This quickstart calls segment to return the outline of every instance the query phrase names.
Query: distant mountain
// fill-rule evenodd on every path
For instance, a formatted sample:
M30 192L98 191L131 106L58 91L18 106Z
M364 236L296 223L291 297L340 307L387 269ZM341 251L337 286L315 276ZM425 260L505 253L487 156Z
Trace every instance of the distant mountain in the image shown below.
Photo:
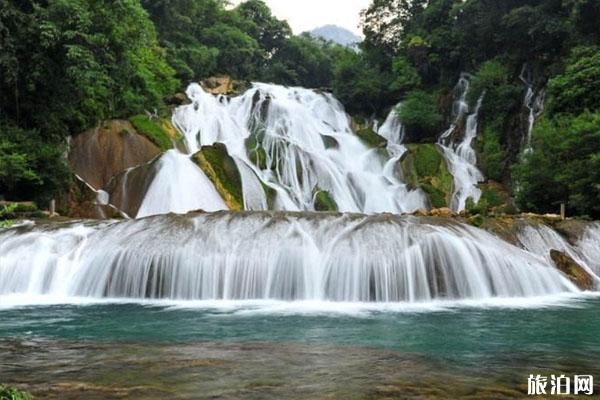
M333 25L325 25L325 26L317 28L309 32L312 36L317 37L340 44L341 45L351 47L356 47L356 44L362 41L360 37L348 30L339 26Z

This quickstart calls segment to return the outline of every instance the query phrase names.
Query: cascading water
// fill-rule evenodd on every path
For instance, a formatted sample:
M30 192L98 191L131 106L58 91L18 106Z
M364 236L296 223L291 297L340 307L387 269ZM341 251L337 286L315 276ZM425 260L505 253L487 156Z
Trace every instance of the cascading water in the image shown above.
M532 135L534 126L536 121L540 117L544 110L545 90L541 90L536 94L530 73L528 73L527 66L524 65L521 73L520 78L527 87L527 88L524 100L524 107L528 110L527 129L526 135L524 137L523 144L524 152L528 153L532 151Z
M258 181L277 192L273 208L281 210L315 210L315 192L321 190L328 191L340 211L373 213L380 212L408 212L424 206L425 202L420 193L406 190L400 194L397 180L391 182L385 174L385 158L376 151L367 147L352 133L348 118L341 105L333 96L302 88L290 88L274 85L256 83L244 95L231 99L222 96L216 97L206 93L199 85L193 84L186 91L193 104L178 108L173 117L174 124L184 133L188 150L193 153L203 146L220 142L226 145L228 152L242 169L242 185L245 193L251 185L255 191L261 187ZM249 151L264 154L264 166L252 162L248 156Z
M138 218L171 212L178 213L185 213L192 210L216 211L228 209L226 205L210 181L196 164L190 160L189 156L182 154L177 150L173 149L166 152L158 161L157 172L148 189L137 215Z
M425 207L426 199L421 191L408 189L390 168L401 156L399 149L399 138L391 138L389 150L394 162L390 164L379 150L367 148L351 131L349 120L341 105L333 96L301 88L290 88L274 85L255 83L252 88L240 97L212 96L196 84L190 85L186 93L193 103L175 109L172 122L184 135L188 155L179 154L174 150L164 155L158 166L166 170L157 173L146 195L137 217L171 212L182 213L200 208L209 211L224 209L224 203L215 198L216 191L200 169L196 167L190 157L204 146L223 143L237 166L241 177L245 210L274 210L315 211L316 192L326 191L336 204L339 211L373 213L382 212L403 213ZM269 205L264 187L276 194ZM263 157L262 163L250 157L252 152ZM390 133L396 128L389 125Z
M384 166L383 172L385 177L395 188L396 196L403 199L415 209L423 205L427 204L428 201L425 194L420 190L409 190L407 186L403 181L400 170L396 167L408 149L402 143L404 139L404 127L401 121L398 110L403 105L399 104L393 107L383 124L379 128L375 122L375 129L379 135L387 140L387 148L389 159Z
M456 100L453 107L454 121L448 130L441 134L438 143L443 150L450 171L453 176L454 182L453 194L451 202L451 208L456 211L464 210L469 197L477 204L481 196L481 190L476 186L485 179L483 175L476 165L477 161L476 154L472 144L477 135L479 113L485 94L480 96L473 112L469 114L469 106L466 100L470 85L467 75L463 74L460 79L455 89L456 95ZM461 141L457 143L452 135L456 132L458 123L466 116L465 131Z
M568 242L555 231L544 225L527 225L521 228L518 233L518 238L522 246L530 252L545 258L551 264L550 250L557 250L565 253L575 261L589 273L596 277L598 285L600 282L600 247L600 225L594 224L586 229L581 239L574 246Z
M435 225L414 217L383 215L378 216L286 213L221 213L178 216L171 215L119 222L30 226L0 231L0 295L42 295L63 297L78 296L97 298L152 298L186 300L239 299L318 300L353 302L424 302L436 299L487 299L495 297L527 297L579 291L570 281L541 257L515 247L484 231L457 223Z

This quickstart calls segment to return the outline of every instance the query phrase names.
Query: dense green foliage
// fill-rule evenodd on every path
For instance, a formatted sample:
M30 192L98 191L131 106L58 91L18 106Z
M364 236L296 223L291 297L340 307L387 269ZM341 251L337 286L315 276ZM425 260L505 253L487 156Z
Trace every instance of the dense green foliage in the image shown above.
M56 192L69 180L69 172L62 160L63 154L62 144L56 140L44 138L37 129L26 130L0 121L0 193L10 193L12 200L25 200L30 199L36 194L35 198L46 203L49 199L49 194Z
M525 162L520 165L517 170L521 187L518 193L519 203L526 208L546 212L556 212L561 202L567 204L570 211L579 215L588 215L596 218L600 217L600 113L586 113L575 116L559 116L541 121L535 130L535 151L526 156Z
M176 84L172 70L166 63L163 50L159 48L153 25L137 0L106 1L102 0L53 0L46 2L0 0L0 159L3 167L0 176L0 194L16 199L27 197L46 200L66 184L62 155L66 148L66 136L83 130L106 118L128 115L161 106L163 96L174 91Z
M600 53L597 48L600 37L600 2L592 0L374 0L362 15L365 37L363 59L368 61L371 70L382 70L381 80L401 72L410 89L382 92L370 101L371 108L382 110L402 101L401 116L405 124L420 132L432 131L425 140L434 141L436 115L434 104L440 105L442 115L450 115L450 94L459 74L469 72L471 84L467 99L472 111L479 98L483 98L479 124L480 134L476 144L480 166L486 176L512 187L522 209L543 212L556 212L560 203L565 202L573 213L598 217L598 160L600 156L596 147L598 130L596 114L600 109ZM544 87L549 92L546 111L534 134L533 151L523 155L528 113L522 105L528 83L538 94ZM424 135L408 136L411 140L420 141ZM411 70L419 73L416 80Z
M72 0L26 1L0 0L0 196L16 200L32 198L43 203L68 187L69 179L63 157L67 147L66 136L79 133L105 119L126 117L164 108L163 99L181 87L176 78L184 82L226 72L238 79L253 79L313 87L332 87L335 59L352 51L305 36L293 36L287 22L276 19L262 0L249 0L232 9L222 0ZM172 143L146 120L134 117L132 121L158 145L165 150Z
M440 130L440 124L443 118L438 109L435 95L422 91L413 91L408 93L399 110L400 117L409 132L411 132L411 137L416 141L420 141L428 139L435 142L435 135L439 134Z
M595 218L600 218L600 98L597 91L600 77L600 59L596 47L577 47L572 53L564 72L551 79L548 85L550 98L549 111L534 131L534 151L526 156L521 165L516 169L519 185L518 200L523 207L541 211L556 211L560 203L566 203L570 212L580 215L588 215Z
M224 0L0 0L0 196L10 200L33 199L43 204L69 186L70 175L63 162L67 138L110 118L131 118L135 126L163 149L171 147L171 140L159 126L146 118L144 111L166 110L163 100L191 81L226 73L239 80L256 80L332 90L350 114L359 119L381 118L400 103L399 114L405 125L407 141L432 144L451 121L453 88L461 73L468 73L471 84L467 99L471 110L482 99L477 146L479 165L487 177L511 187L523 210L554 211L559 203L566 202L571 212L598 217L598 181L597 116L600 111L600 1L589 0L373 0L361 17L365 39L358 52L305 35L294 36L287 23L276 18L263 0L246 0L235 6ZM533 150L525 155L523 146L528 114L522 104L528 85L537 93L547 88L546 110L533 135ZM375 147L384 143L371 129L361 130L361 138Z
M27 393L16 389L1 385L0 386L0 400L30 400L34 398Z
M167 49L169 55L168 59L177 72L177 76L184 81L203 78L217 74L228 74L238 79L247 79L269 81L289 85L299 85L309 87L330 87L333 77L333 64L337 56L350 50L314 39L307 35L293 36L289 24L274 17L266 4L261 0L249 0L232 9L226 8L227 2L220 0L142 0L142 4L148 11L158 30L161 44Z

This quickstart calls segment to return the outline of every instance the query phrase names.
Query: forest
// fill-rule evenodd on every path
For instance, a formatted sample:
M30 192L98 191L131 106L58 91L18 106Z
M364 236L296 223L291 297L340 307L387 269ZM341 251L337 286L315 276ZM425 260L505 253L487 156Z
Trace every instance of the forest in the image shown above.
M248 0L234 7L222 0L0 0L0 196L8 200L34 200L43 205L68 188L73 179L64 160L69 138L105 120L148 112L169 113L169 100L191 82L222 73L239 80L259 81L331 91L356 120L381 119L400 102L399 114L406 128L406 140L415 143L433 143L448 124L453 90L461 73L470 74L472 87L467 100L472 105L483 95L477 150L480 166L486 177L508 187L522 211L553 212L564 202L570 213L581 217L600 218L600 35L600 2L593 0L374 0L362 14L363 41L357 51L305 35L294 35L286 22L276 18L262 0ZM526 88L545 93L542 113L533 131L530 147L524 151L518 128Z

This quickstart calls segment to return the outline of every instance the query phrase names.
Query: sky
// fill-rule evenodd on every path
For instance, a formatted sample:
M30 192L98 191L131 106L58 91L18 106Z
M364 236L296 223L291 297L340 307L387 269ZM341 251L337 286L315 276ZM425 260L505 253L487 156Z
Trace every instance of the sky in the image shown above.
M332 24L340 26L360 35L362 33L358 27L360 17L359 15L361 10L367 8L372 0L265 0L277 18L287 20L295 34L299 34L324 25ZM236 5L241 0L233 1Z

